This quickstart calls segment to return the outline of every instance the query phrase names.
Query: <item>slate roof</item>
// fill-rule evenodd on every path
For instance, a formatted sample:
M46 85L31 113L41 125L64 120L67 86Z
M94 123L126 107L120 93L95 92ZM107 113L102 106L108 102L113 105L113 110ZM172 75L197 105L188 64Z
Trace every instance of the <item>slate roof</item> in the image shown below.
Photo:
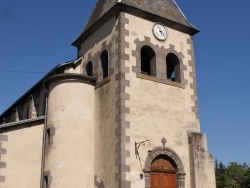
M174 0L97 0L97 1L93 10L84 28L80 34L78 38L93 25L106 13L118 4L123 5L129 6L147 12L161 17L185 26L198 31L186 18Z

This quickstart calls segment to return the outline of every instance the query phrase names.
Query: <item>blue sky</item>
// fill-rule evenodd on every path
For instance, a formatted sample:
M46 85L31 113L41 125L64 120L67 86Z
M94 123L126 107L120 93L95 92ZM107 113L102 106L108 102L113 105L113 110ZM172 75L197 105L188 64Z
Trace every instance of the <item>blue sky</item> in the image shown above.
M194 36L195 46L195 55L197 70L197 74L200 120L202 132L207 133L209 151L217 158L224 163L235 161L241 163L246 162L250 165L250 89L249 85L250 81L249 73L250 69L250 13L249 9L250 5L250 0L235 1L231 0L211 0L207 1L195 0L176 0L186 16L201 32ZM56 65L76 58L76 49L70 45L82 29L96 1L74 0L46 0L42 1L26 0L0 0L0 114L39 80L42 76ZM35 73L5 72L8 71L17 71L38 72Z

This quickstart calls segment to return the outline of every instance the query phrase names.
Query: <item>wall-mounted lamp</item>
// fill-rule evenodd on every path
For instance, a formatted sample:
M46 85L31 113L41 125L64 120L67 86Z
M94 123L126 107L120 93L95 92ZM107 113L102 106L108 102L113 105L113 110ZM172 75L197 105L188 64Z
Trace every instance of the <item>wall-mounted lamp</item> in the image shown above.
M140 174L140 178L142 181L143 177L143 174L141 172Z
M150 142L149 140L144 140L146 141L138 142L139 143L135 142L135 151L136 159L138 155L139 157L139 152L138 150L142 144L144 147L146 142L147 142L151 143Z

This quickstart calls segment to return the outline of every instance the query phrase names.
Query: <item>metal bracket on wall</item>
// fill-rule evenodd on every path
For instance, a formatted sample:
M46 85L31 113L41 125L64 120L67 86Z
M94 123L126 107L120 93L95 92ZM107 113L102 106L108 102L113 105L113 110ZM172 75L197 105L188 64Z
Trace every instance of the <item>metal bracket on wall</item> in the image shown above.
M135 154L137 159L137 155L139 158L139 151L138 151L141 145L145 146L145 143L147 142L151 143L150 142L149 140L146 140L144 141L136 143L138 142L135 142Z

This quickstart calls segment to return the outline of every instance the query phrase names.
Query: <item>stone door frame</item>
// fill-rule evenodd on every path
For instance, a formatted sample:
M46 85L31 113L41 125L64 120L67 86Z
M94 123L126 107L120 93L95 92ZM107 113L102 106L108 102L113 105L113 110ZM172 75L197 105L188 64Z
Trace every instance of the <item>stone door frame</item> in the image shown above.
M151 164L156 157L160 155L165 155L171 158L175 163L177 167L177 172L176 176L177 180L177 187L180 188L185 188L185 174L184 167L179 157L174 151L169 148L164 147L158 147L149 152L146 160L144 170L145 184L145 188L150 188L150 168Z

